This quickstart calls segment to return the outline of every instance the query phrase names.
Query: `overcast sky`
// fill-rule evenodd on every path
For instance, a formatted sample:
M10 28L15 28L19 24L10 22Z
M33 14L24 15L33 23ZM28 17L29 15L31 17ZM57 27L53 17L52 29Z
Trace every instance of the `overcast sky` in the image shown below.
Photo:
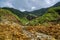
M54 5L55 4L60 1L60 0L0 0L0 7L10 7L18 9L22 11L30 11L37 10L43 8L49 7Z

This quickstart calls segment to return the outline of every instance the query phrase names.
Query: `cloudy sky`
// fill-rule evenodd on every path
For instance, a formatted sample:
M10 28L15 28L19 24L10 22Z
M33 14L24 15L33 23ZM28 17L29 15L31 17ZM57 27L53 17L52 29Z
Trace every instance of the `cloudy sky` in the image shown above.
M19 9L21 11L31 11L43 8L49 7L55 4L60 1L60 0L0 0L0 7L11 7L17 9Z

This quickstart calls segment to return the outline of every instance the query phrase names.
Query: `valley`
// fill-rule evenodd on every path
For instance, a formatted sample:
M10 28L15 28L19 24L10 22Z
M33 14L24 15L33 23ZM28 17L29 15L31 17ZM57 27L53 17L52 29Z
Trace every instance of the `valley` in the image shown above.
M60 40L60 2L58 2L58 3L51 7L47 8L43 8L39 10L37 10L30 12L24 11L26 12L22 12L16 9L7 7L0 8L0 40ZM58 4L58 5L57 6L57 4Z

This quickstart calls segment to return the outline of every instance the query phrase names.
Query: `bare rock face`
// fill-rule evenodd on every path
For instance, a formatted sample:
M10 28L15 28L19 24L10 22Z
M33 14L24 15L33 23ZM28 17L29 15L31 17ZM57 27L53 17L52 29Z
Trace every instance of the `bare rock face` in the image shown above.
M56 40L56 39L49 35L47 35L45 34L32 31L31 33L30 31L23 29L25 28L21 28L23 27L17 23L13 23L12 21L12 23L8 21L4 22L1 22L0 25L0 40Z

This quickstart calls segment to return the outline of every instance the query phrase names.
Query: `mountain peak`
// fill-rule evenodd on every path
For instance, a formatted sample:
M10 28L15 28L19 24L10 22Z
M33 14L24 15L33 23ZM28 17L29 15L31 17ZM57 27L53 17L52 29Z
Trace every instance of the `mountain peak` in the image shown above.
M53 7L55 7L60 6L60 2L56 3Z

